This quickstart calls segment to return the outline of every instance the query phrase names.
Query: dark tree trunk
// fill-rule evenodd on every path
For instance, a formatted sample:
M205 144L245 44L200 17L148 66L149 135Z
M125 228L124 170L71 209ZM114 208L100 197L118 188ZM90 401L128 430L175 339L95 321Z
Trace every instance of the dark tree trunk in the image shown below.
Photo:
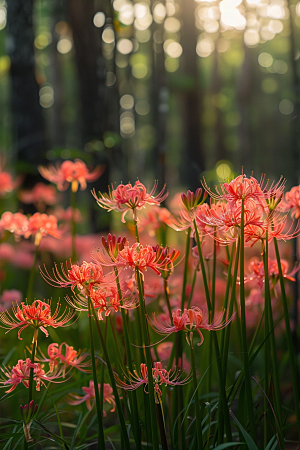
M198 77L198 60L196 52L197 38L197 29L195 25L195 2L186 2L183 0L181 4L182 10L182 21L183 25L181 30L183 53L182 57L184 70L183 71L189 82L190 88L185 90L184 94L185 140L185 150L187 157L187 169L186 178L190 189L195 190L200 184L201 175L204 170L204 157L203 148L201 140L201 114L202 94Z
M94 0L67 0L67 11L70 24L73 32L73 36L75 51L75 61L78 73L79 95L81 107L81 131L82 139L81 146L84 147L86 143L94 140L99 141L103 141L104 131L111 128L111 123L108 98L108 90L106 86L106 68L105 60L102 53L102 36L103 28L96 28L93 23L94 14L98 11L106 11L107 22L112 22L107 9L107 2L102 1L94 2ZM93 187L98 191L107 191L107 187L109 183L109 159L104 151L95 151L92 155L94 164L105 164L105 170L100 179L93 183ZM99 231L107 228L107 223L104 226L99 209L92 209L92 223L93 231Z
M35 75L34 42L33 17L33 0L8 0L7 5L7 51L11 60L11 67L10 71L11 79L11 106L13 122L14 149L17 161L16 167L19 172L25 174L24 184L28 187L32 186L39 178L37 169L37 165L45 162L45 149L46 149L42 111L39 101L39 87Z

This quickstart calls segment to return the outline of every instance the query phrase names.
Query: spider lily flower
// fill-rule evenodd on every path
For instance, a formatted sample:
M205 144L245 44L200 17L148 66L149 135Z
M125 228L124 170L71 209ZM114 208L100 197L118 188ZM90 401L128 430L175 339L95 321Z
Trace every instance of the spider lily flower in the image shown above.
M60 271L56 263L52 270L53 272L53 278L49 273L45 267L41 274L45 281L46 281L51 285L55 287L61 287L65 288L70 287L74 293L76 288L81 293L85 293L88 295L90 290L94 284L98 283L98 284L106 282L108 284L114 280L108 277L105 278L102 267L98 264L93 263L89 263L85 261L80 265L72 264L71 260L68 268L68 261L65 268L63 263L61 263Z
M169 225L171 222L171 213L166 208L155 205L151 205L153 206L146 207L144 211L138 216L138 224L139 230L147 229L149 236L154 236L156 231L162 226Z
M36 390L40 392L40 387L45 381L52 382L60 382L56 380L62 376L62 369L55 370L53 373L50 371L46 373L40 363L31 363L30 357L25 360L19 360L16 366L11 369L5 366L0 367L2 373L0 383L4 386L11 386L11 388L4 392L8 393L12 392L17 386L17 385L21 383L27 388L29 387L30 371L33 368L33 379L36 384Z
M165 385L169 385L173 386L187 384L190 380L189 376L184 379L180 381L179 379L181 374L177 371L172 370L166 371L168 370L162 368L162 362L155 362L152 371L153 380L155 392L160 396L163 395L161 391L160 386ZM148 371L145 363L140 364L140 373L135 369L132 373L124 374L128 381L128 383L123 381L115 375L118 387L125 389L130 391L135 390L144 384L144 390L147 394L146 387L148 384Z
M197 344L198 346L202 344L204 340L203 336L200 330L203 329L211 331L216 331L224 328L230 323L234 316L234 314L228 321L223 321L223 313L221 313L217 319L210 324L205 320L203 318L203 314L202 310L198 307L192 307L189 309L184 309L183 314L180 309L178 309L172 313L173 325L170 324L157 318L155 314L153 315L153 319L149 321L152 328L159 334L165 334L167 337L173 333L181 330L186 332L190 335L196 330L200 337L200 343Z
M109 261L99 250L93 259L101 263L102 265L110 267L116 267L119 269L125 269L129 268L136 269L136 267L142 275L150 267L157 275L161 275L161 270L167 270L168 266L171 270L174 267L171 260L168 256L161 260L162 255L161 251L158 251L157 248L153 249L153 247L149 245L144 246L140 243L136 243L131 246L125 245L123 249L119 252L115 258L111 253Z
M70 396L76 400L67 401L71 405L78 405L86 401L87 410L91 410L95 403L95 390L93 381L89 381L89 387L82 387L83 392L86 393L82 397L76 394L70 393ZM109 383L103 383L103 402L106 402L112 405L110 412L114 412L116 404L114 395L112 393L113 391ZM98 387L99 393L100 395L101 386L99 382ZM106 417L106 412L107 411L103 410L103 416Z
M124 249L125 245L128 245L128 241L127 241L126 237L118 237L117 239L116 235L111 235L109 232L107 239L107 241L103 236L102 239L102 243L103 247L109 255L113 258L117 257L118 253L122 250Z
M244 200L246 201L250 199L262 204L265 205L265 199L268 194L264 193L259 182L253 177L248 178L243 173L234 179L229 183L220 183L219 187L215 186L215 192L211 191L208 187L206 183L205 179L203 179L203 185L212 198L219 200L226 200L232 207L238 201Z
M57 202L57 196L55 187L51 185L47 185L43 183L38 183L30 190L22 190L18 195L20 199L23 203L30 204L34 204L39 212L43 212L46 208L47 205L55 205Z
M28 228L29 224L28 217L25 215L20 213L16 213L14 214L8 211L2 214L0 221L0 228L4 230L6 230L12 233L16 236L22 236L26 238L28 238L29 237L31 233Z
M137 215L136 211L141 209L147 205L158 205L166 199L168 192L165 192L165 187L154 197L158 182L156 181L150 193L147 193L146 187L139 181L136 181L133 186L129 183L125 185L121 183L114 190L112 185L108 193L104 193L98 192L99 198L94 190L92 193L96 200L99 206L110 211L114 210L117 211L122 212L122 222L125 223L125 215L129 210L133 210L133 219L137 222Z
M75 161L65 160L61 165L57 164L56 167L50 165L47 167L39 166L38 170L45 179L57 185L58 190L63 191L67 189L71 182L72 190L75 193L78 189L78 185L80 185L81 190L85 190L87 186L87 182L91 182L95 180L100 177L103 172L104 167L98 166L91 172L89 172L87 166L83 161L79 159L75 159Z
M181 195L181 199L184 206L187 211L190 212L194 211L199 204L203 204L206 199L208 195L208 193L205 189L203 195L201 202L200 200L202 195L202 188L198 188L195 193L194 193L189 190L188 189L187 194L183 193Z
M182 231L191 228L194 232L194 220L196 220L198 230L201 235L206 234L210 232L208 228L209 224L208 224L201 220L199 220L202 216L206 217L209 213L209 206L207 203L203 203L198 205L198 206L189 210L185 209L181 209L178 214L180 214L178 218L174 218L170 221L169 226L177 231Z
M21 181L21 179L19 176L14 182L11 175L9 172L4 171L5 160L4 158L0 156L0 197L3 197L8 193L12 191L18 187Z
M161 269L161 275L165 280L169 277L173 270L175 261L179 258L180 252L173 249L170 253L169 247L165 247L165 248L158 245L153 249L156 251L158 260L161 260L162 262L166 261L166 265L165 268Z
M289 191L285 194L284 203L285 204L287 208L291 210L291 216L297 220L300 216L300 185L294 187Z
M30 434L30 428L35 415L36 415L38 408L38 404L34 404L34 400L31 400L28 405L26 403L23 407L21 404L19 408L20 410L20 414L22 418L23 422L23 428L26 441L27 442L29 442L33 440Z
M45 214L41 214L37 212L30 217L28 223L28 231L31 235L35 235L35 245L38 245L43 236L50 235L57 238L61 238L61 234L58 232L57 225L57 220L55 216Z
M249 267L251 272L250 275L245 277L245 282L251 281L256 279L261 290L263 289L265 278L264 263L256 259L251 262ZM276 285L279 279L279 271L277 261L272 259L268 258L268 279L270 279L274 287ZM293 275L300 270L300 265L296 264L293 270L288 274L288 263L286 260L282 259L280 263L283 275L283 277L291 281L296 281Z
M110 313L113 309L116 313L122 308L127 309L131 309L137 307L138 303L137 299L133 297L122 298L122 301L120 300L117 288L114 286L103 286L90 289L89 295L94 307L97 312L99 320L103 320L102 314L105 313L106 318ZM79 311L88 311L88 296L79 294L71 298L66 297L66 301L74 308Z
M49 358L48 358L40 351L42 358L38 360L39 362L48 363L50 368L50 372L53 372L57 367L62 366L63 370L62 369L63 379L65 376L66 368L73 367L83 372L88 372L90 371L85 369L91 365L91 361L84 361L88 355L81 354L81 350L77 351L71 346L70 346L64 342L61 344L53 343L49 345L47 351Z
M69 321L75 316L76 312L71 310L67 311L67 307L59 317L60 306L60 302L58 302L54 313L51 313L51 302L47 303L40 300L36 300L30 305L26 304L23 302L16 308L12 306L12 315L7 311L0 314L0 321L2 324L2 328L8 329L8 332L14 329L20 328L18 332L18 337L21 341L20 333L27 327L31 326L36 330L40 329L48 338L48 332L46 328L50 326L54 328L62 327L70 325Z

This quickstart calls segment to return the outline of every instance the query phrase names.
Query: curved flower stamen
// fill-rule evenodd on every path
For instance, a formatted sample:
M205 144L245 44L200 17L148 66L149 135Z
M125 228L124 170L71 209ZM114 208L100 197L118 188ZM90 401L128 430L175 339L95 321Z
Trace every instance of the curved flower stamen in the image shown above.
M47 303L40 300L35 300L31 305L25 304L23 301L16 309L13 305L12 310L14 317L7 311L0 314L0 321L3 325L2 328L8 328L7 332L8 332L14 329L20 328L18 332L18 337L21 341L20 333L26 328L30 326L36 329L40 329L48 337L48 331L45 329L49 326L56 328L70 325L68 322L75 316L76 312L66 308L63 313L59 316L60 302L58 301L55 311L51 314L51 302Z

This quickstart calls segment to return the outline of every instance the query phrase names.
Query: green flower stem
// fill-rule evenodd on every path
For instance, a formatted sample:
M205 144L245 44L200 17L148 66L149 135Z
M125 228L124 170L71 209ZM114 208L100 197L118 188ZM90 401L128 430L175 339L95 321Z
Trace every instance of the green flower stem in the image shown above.
M37 346L38 328L35 328L34 332L32 349L31 358L31 364L34 364ZM33 397L33 380L34 370L32 367L30 370L29 382L28 393L28 406Z
M117 352L119 361L123 371L124 367L124 355L122 355L122 353L120 349L120 344L119 346L118 338L116 332L115 325L111 316L110 314L109 316L109 320L111 327L114 339L115 345Z
M150 415L151 424L150 428L152 433L152 442L154 450L159 450L159 446L157 430L156 412L155 401L155 395L153 377L152 370L153 366L150 349L149 345L150 345L147 322L146 316L147 316L144 300L143 290L143 286L140 273L136 267L136 277L138 288L140 309L141 313L141 323L142 327L143 339L145 345L146 363L148 374L148 389L149 393Z
M136 242L138 243L140 242L139 237L138 229L137 225L137 221L134 221L135 233L136 238Z
M188 263L190 251L191 241L190 243L191 229L190 227L187 231L186 239L185 256L183 276L183 280L181 298L181 310L183 314L185 308L186 292L187 279L188 271ZM174 418L178 416L183 409L183 401L182 390L174 390L174 398L173 402L174 408L173 414ZM183 343L182 341L183 337L182 333L176 333L175 341L176 351L176 359L175 361L177 368L180 360L182 365ZM178 425L178 441L182 447L179 448L184 448L184 434L185 436L184 427L184 422L180 428ZM176 407L177 411L175 413Z
M136 391L134 390L131 392L129 392L129 397L132 409L133 415L135 433L135 437L136 445L137 450L141 450L141 439L139 423L139 417L137 400ZM123 327L123 331L127 360L126 360L130 373L133 373L133 369L134 370L132 361L131 348L129 340L129 333L128 329L126 313L124 309L125 308L121 308L122 321ZM114 269L115 274L118 293L121 304L122 304L122 295L117 266Z
M235 287L235 283L233 286L232 273L231 275L233 261L235 249L235 245L232 245L231 253L230 254L228 267L227 274L226 288L225 291L223 307L224 312L223 315L223 320L227 319L226 318L228 305L229 296L230 286ZM225 331L226 327L225 329L222 331ZM226 248L228 251L227 247Z
M163 408L161 399L159 395L155 392L156 399L155 403L157 419L158 419L158 424L160 432L162 448L162 450L168 450L167 437L166 438L165 423L163 413Z
M187 309L191 308L190 307L190 306L194 291L196 279L197 277L197 273L199 265L198 263L197 266L194 270L194 272L192 282L191 290L188 300Z
M195 400L196 418L196 424L197 444L197 448L198 450L202 450L204 449L202 437L202 428L201 417L199 397L198 390L198 386L196 370L195 359L193 344L193 332L189 337L190 350L191 358L192 376L194 395Z
M127 432L125 421L121 404L115 380L106 345L99 323L94 307L89 297L89 302L90 306L96 325L100 340L102 346L106 364L107 366L113 392L115 397L116 407L118 415L121 428L121 431L123 435L124 443L126 450L130 450L130 445Z
M213 322L215 310L215 294L216 274L216 258L217 244L215 239L214 240L213 262L212 279L211 295L212 315L211 319ZM215 228L214 235L216 238L216 230Z
M186 240L185 257L184 265L183 282L182 288L181 303L181 310L183 314L184 309L184 305L186 297L186 288L187 280L188 266L188 262L190 250L190 242L191 228L189 228L187 232Z
M247 407L248 417L249 417L250 433L251 437L256 441L256 432L253 407L253 402L251 386L251 380L250 369L247 344L246 323L245 300L244 277L244 199L242 199L241 212L241 236L240 259L240 297L241 319L242 345L243 364L245 371L245 386Z
M274 238L274 243L277 262L279 273L279 278L281 290L284 315L288 345L289 359L290 359L291 369L292 384L294 393L295 405L296 419L298 435L298 440L300 440L300 418L299 395L298 378L297 371L297 367L296 358L293 345L290 324L289 317L289 313L286 296L283 276L278 246L277 240L278 239Z
M239 256L240 243L240 239L238 239L236 247L236 255L235 260L233 277L231 281L232 284L230 300L228 310L228 315L229 319L232 316L234 308L236 291L236 283L238 270ZM223 372L226 376L227 371L227 367L229 347L231 326L231 322L222 331L221 351L221 355L223 355ZM231 278L230 273L231 275L231 265L229 265L228 272L228 276L227 283L229 278ZM233 257L234 247L231 254L231 261ZM223 318L225 321L226 310L225 310ZM227 285L226 287L226 293L227 291ZM224 303L224 309L225 307L225 301ZM226 308L227 310L227 303Z
M168 280L166 279L164 279L164 289L165 297L169 314L170 320L172 324L172 312L170 302L169 291Z
M99 393L97 375L95 357L94 342L93 333L92 310L92 303L90 297L88 298L89 318L89 327L90 335L91 353L92 367L94 386L96 405L97 414L98 432L98 449L105 450L105 441L104 434L102 417L103 413L103 409L101 408L100 397ZM101 386L101 387L103 391L103 386Z
M76 212L76 191L73 191L73 186L71 186L71 212L72 210L71 223L72 227L71 229L72 249L72 254L71 258L73 263L77 263L76 243L76 222L75 218Z
M210 300L210 296L209 291L206 274L204 262L202 252L200 239L199 234L196 223L196 222L195 218L193 221L196 239L198 252L203 281L208 311L209 315L211 315L212 308Z
M264 304L265 317L264 326L264 337L265 341L264 346L264 391L268 395L270 383L270 352L270 342L268 338L270 333L270 323L269 318L270 314L269 295L268 263L268 258L266 262L266 258L268 257L268 231L266 231L266 247L263 256L264 271L265 275ZM270 423L268 419L267 415L269 408L269 404L268 400L267 395L264 398L264 447L266 447L270 437L271 429Z
M221 358L217 336L215 332L212 332L213 343L216 355L216 359L219 381L219 391L224 418L225 430L227 437L228 441L232 441L232 435L231 431L230 422L229 412L226 395L225 384L224 380L222 367ZM210 317L211 317L212 308L211 304L205 269L200 240L198 231L195 219L194 220L194 225L195 233L197 244L198 251L204 286L206 298L208 312Z
M30 270L29 280L28 284L27 293L27 304L31 304L33 301L33 288L35 275L36 265L38 254L39 245L35 245L34 259L33 264Z
M271 348L271 356L273 376L273 383L275 396L276 406L275 408L278 425L278 437L281 449L284 450L284 444L282 432L283 428L282 418L281 413L281 408L280 389L279 382L278 367L276 353L276 347L274 331L274 325L272 311L270 292L269 286L268 265L268 230L266 233L265 247L265 251L263 257L264 261L265 283L265 312L266 310L265 322L269 319L270 340ZM267 376L267 369L265 373ZM265 346L267 342L266 339ZM265 391L266 393L269 391Z

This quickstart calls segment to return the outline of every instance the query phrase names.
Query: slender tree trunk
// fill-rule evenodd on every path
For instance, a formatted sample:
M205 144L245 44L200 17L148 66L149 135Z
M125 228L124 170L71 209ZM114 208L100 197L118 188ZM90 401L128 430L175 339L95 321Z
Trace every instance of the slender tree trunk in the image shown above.
M24 185L31 188L39 178L40 179L37 169L37 165L45 162L44 158L46 147L44 131L44 126L41 107L39 103L39 87L36 79L35 70L34 47L33 12L33 0L9 0L7 3L7 49L11 62L10 74L11 78L11 109L13 117L13 127L14 149L16 160L16 167L18 172L24 174Z
M183 93L184 97L185 137L185 152L187 156L187 170L186 177L190 188L194 190L199 187L201 175L204 170L204 157L203 148L201 140L201 117L202 95L198 74L198 60L196 52L197 38L197 29L195 25L195 2L190 2L182 1L182 18L181 41L183 49L182 62L183 71L189 82L189 87Z

